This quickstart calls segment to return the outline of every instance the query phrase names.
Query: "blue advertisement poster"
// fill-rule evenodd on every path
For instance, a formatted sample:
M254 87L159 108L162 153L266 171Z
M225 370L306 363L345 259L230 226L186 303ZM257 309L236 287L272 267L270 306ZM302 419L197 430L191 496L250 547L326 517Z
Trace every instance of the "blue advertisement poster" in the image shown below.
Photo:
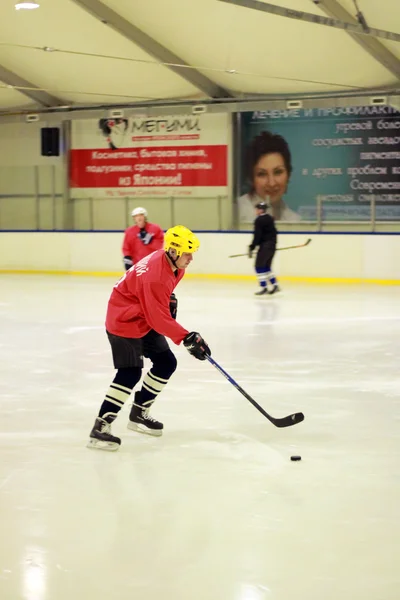
M270 212L278 221L316 221L318 201L322 203L323 221L365 221L371 219L371 199L376 201L376 219L384 221L400 220L400 113L390 106L356 106L343 107L246 112L241 114L241 146L242 162L240 176L239 218L242 223L251 223L254 219L254 205L261 200L267 201Z

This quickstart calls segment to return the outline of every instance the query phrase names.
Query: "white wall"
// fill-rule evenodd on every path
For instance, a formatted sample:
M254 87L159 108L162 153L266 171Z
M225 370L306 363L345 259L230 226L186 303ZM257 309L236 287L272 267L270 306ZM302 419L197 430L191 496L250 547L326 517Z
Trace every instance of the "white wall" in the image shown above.
M2 229L52 229L54 223L57 230L73 226L65 224L63 220L66 209L63 198L65 181L64 157L41 157L41 127L56 126L61 128L61 121L49 123L44 120L32 123L16 120L16 123L0 124L0 222ZM156 193L154 197L108 197L105 190L96 192L91 201L91 194L84 189L75 189L74 195L77 199L71 207L75 229L123 229L130 221L130 211L139 204L144 204L150 215L157 214L157 223L166 228L172 225L171 199L159 197ZM222 189L220 197L203 197L199 194L200 199L177 196L174 200L174 210L188 226L206 229L232 228L232 204L231 200L232 166L232 152L228 150L228 186ZM232 128L226 121L225 135L229 150L232 145ZM36 196L51 196L54 191L57 196L57 202L42 200L38 204ZM96 132L95 120L92 131Z
M300 278L328 278L400 280L400 235L343 235L311 234L312 243L304 248L278 252L274 261L274 269L280 276ZM121 253L122 233L25 233L3 232L0 236L0 270L44 271L48 270L80 272L113 272L117 274L122 271ZM253 275L253 262L246 257L230 259L229 255L246 251L251 238L251 234L229 233L199 233L201 247L190 268L190 273L207 275L211 274L249 276ZM307 239L307 235L279 234L279 247L303 243Z
M47 157L41 156L41 134L40 129L49 125L44 121L30 123L16 121L10 124L0 124L0 220L2 229L50 229L63 227L63 201L62 197L64 185L63 157ZM56 125L61 127L61 122Z
M41 121L30 123L20 122L5 124L0 124L0 163L1 167L18 167L59 165L62 161L62 157L47 157L41 156L41 134L40 129L47 126L46 121ZM52 127L61 126L61 122L57 124L51 124Z

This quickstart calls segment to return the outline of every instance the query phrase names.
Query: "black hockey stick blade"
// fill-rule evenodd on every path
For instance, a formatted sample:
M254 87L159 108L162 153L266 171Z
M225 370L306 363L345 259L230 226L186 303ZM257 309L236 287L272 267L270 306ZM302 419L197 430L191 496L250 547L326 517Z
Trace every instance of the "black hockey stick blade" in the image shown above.
M301 422L305 419L304 415L302 412L298 412L288 416L287 417L279 418L270 417L271 422L277 427L282 428L291 426Z
M233 258L238 257L248 256L248 253L244 253L246 254L240 254L230 255L229 258Z
M234 380L211 356L207 355L207 359L229 382L266 418L274 425L279 428L283 428L291 426L301 422L304 420L304 414L300 412L281 418L275 418L270 415Z
M292 414L282 418L277 418L270 415L252 398L235 382L230 377L229 381L233 382L233 384L246 398L252 405L256 408L274 425L279 428L284 428L292 426L303 421L304 419L304 414L300 412Z

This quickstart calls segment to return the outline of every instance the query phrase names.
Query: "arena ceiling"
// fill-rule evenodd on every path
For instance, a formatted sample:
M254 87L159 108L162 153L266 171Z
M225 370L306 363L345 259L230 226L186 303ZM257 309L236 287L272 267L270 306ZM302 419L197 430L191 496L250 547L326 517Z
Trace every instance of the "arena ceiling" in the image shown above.
M15 0L1 0L0 5L0 106L1 112L59 106L99 106L151 102L245 98L294 97L303 94L349 93L370 90L400 90L400 42L393 36L366 35L365 25L400 35L400 0L273 0L269 3L249 0L37 0L41 7L34 10L15 10ZM351 30L321 24L322 16L354 25ZM316 15L318 23L307 20L306 14ZM271 5L279 8L281 14L272 14ZM360 10L364 25L356 15ZM292 11L304 11L302 17Z

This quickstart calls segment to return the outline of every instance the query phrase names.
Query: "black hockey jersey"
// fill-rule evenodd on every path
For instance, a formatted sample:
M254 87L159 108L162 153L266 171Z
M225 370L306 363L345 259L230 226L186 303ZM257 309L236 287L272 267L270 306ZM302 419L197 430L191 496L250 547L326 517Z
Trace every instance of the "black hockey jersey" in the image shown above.
M256 247L268 242L270 245L276 245L277 235L277 231L275 226L274 219L268 214L262 214L257 217L254 222L254 233L253 240L249 248L253 251Z

